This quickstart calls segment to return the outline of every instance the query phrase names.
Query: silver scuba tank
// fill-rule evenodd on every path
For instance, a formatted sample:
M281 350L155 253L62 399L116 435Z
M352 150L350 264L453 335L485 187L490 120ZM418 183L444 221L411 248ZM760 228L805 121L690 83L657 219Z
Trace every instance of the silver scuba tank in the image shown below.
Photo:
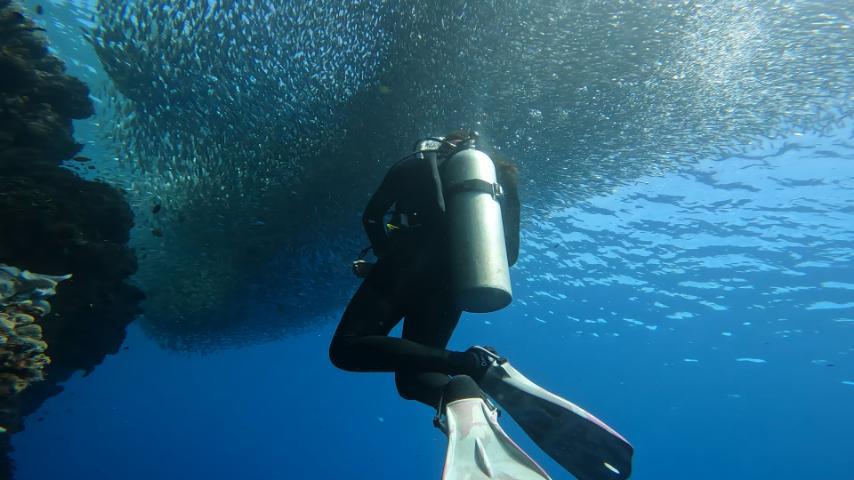
M493 162L487 154L473 148L467 148L453 155L443 166L443 180L449 225L452 286L459 307L465 311L479 313L496 311L508 305L512 299L512 294L500 203L497 198L502 194Z

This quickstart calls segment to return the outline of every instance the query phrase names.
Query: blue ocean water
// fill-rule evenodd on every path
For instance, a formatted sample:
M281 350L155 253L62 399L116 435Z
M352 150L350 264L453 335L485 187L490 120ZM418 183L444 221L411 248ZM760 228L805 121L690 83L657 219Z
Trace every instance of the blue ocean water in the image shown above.
M698 158L675 170L634 180L581 202L569 198L523 219L522 254L513 274L515 301L509 308L491 315L465 315L449 347L461 350L475 343L494 345L533 380L583 406L625 435L636 446L634 479L800 478L847 478L854 467L849 438L854 419L854 147L850 114L843 114L837 125L768 140L728 158ZM432 410L398 398L390 375L343 373L332 368L326 353L334 323L327 320L297 336L198 356L163 350L137 326L131 326L124 348L87 376L77 376L27 420L25 431L13 437L18 479L71 478L321 478L440 478L446 439L432 425ZM547 457L505 416L502 421L508 432L556 478L571 478ZM84 57L59 37L53 45L65 59ZM94 142L98 125L81 122L77 134ZM68 69L84 78L97 73L71 61Z
M772 142L748 156L698 163L684 170L646 179L575 207L556 209L551 217L526 222L520 268L513 275L516 300L508 309L491 315L466 315L452 340L452 349L480 342L495 345L531 378L584 406L622 432L636 446L635 478L845 478L854 466L847 441L854 421L854 276L854 168L849 124L830 136L804 135ZM440 478L445 438L430 425L433 411L397 397L390 375L342 373L330 366L326 354L332 323L302 335L272 343L200 356L186 356L161 350L137 328L131 328L126 347L87 377L77 377L27 421L27 430L14 438L20 479L65 478ZM507 430L557 478L569 478L506 419Z

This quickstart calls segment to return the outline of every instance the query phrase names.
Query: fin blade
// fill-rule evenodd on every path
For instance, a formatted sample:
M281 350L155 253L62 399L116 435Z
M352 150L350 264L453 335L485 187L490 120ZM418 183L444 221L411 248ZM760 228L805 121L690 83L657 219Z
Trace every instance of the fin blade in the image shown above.
M505 361L490 368L481 383L482 389L494 399L520 426L538 446L558 463L580 480L625 480L630 476L633 448L627 440L605 423L575 404L546 390L532 382Z
M475 462L482 472L489 478L493 478L493 474L491 466L483 445L483 442L479 439L475 439Z

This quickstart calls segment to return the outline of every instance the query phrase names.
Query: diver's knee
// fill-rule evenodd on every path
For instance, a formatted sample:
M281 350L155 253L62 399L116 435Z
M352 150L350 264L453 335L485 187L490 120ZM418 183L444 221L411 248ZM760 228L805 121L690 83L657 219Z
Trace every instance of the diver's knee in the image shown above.
M417 375L412 373L402 372L395 372L395 383L398 393L403 399L410 400L417 400L418 384Z
M334 366L342 370L349 371L356 371L353 360L353 352L352 337L335 335L332 340L329 347L329 359Z

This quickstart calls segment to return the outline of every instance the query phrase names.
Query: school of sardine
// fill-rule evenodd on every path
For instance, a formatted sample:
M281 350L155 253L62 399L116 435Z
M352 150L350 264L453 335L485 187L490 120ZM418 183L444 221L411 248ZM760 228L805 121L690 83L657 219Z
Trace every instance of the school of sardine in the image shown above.
M147 202L141 214L158 234L142 236L139 280L150 294L144 326L164 344L177 348L202 349L275 337L303 328L339 311L355 285L346 266L366 241L359 228L361 209L391 162L408 152L416 138L465 127L478 130L487 146L517 162L522 172L526 222L551 206L579 201L642 175L658 173L693 159L724 156L778 135L827 128L850 114L852 85L852 7L850 2L745 0L685 1L452 0L447 2L212 0L181 1L101 0L94 11L94 27L86 33L115 89L110 105L110 138L117 157L134 172L135 201Z

